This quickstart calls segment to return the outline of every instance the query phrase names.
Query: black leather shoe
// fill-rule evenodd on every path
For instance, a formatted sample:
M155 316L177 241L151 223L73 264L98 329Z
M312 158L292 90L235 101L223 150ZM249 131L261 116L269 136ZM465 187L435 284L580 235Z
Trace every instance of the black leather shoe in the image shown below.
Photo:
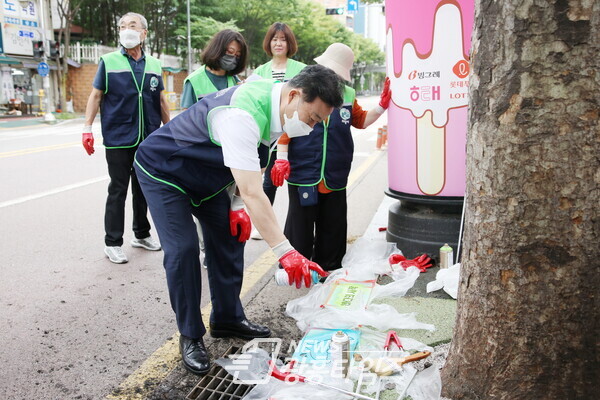
M269 328L251 322L246 319L236 323L210 323L210 332L211 336L216 338L235 337L244 339L265 338L270 336L271 332Z
M202 339L195 339L189 338L183 335L180 335L179 346L183 364L186 369L195 374L202 375L206 374L210 368L210 363L208 354Z

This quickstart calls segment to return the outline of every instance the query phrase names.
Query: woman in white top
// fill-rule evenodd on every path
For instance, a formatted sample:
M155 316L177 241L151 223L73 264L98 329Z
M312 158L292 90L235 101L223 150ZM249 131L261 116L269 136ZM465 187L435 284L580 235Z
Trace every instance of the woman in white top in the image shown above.
M263 48L266 54L273 58L272 60L258 67L253 74L263 78L274 79L282 82L286 82L298 74L307 64L289 58L296 54L298 48L295 36L291 29L285 23L279 22L275 22L268 30L263 41ZM264 175L263 188L272 205L275 199L277 187L273 185L270 176L275 157L271 156ZM251 236L254 239L262 239L258 231L253 230Z

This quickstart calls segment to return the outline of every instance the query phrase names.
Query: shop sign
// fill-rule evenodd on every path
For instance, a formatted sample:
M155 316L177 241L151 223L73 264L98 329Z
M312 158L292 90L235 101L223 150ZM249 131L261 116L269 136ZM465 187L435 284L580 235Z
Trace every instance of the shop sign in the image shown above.
M2 32L4 48L4 53L33 56L33 51L32 40L41 40L41 33L39 29L38 14L36 3L31 1L25 6L21 6L19 0L3 0L3 11L4 15L2 23Z

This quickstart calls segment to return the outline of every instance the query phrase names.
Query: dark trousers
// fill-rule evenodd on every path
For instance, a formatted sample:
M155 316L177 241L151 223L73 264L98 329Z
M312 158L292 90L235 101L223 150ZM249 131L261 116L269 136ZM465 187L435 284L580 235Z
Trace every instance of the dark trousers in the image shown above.
M288 184L289 200L289 207L284 232L293 247L306 257L317 263L324 269L328 271L341 268L341 262L346 252L347 232L347 212L346 189L325 194L318 193L318 204L311 206L301 206L299 199L298 186Z
M124 149L106 149L105 153L108 166L108 171L110 178L105 210L105 244L108 246L122 246L123 242L124 225L125 217L125 205L128 188L131 179L131 183L133 214L133 230L136 238L141 239L150 236L150 225L147 215L147 204L139 184L133 167L134 155L137 148L126 148Z
M175 313L180 333L191 338L201 338L206 332L200 311L201 291L202 286L198 236L192 215L200 221L205 242L207 269L212 305L211 322L223 323L238 322L246 317L239 297L242 287L244 259L243 261L244 245L230 234L229 221L230 198L225 191L205 202L199 207L193 207L188 196L174 188L150 178L136 167L140 183L145 195L164 253L163 265L165 269L171 305Z
M263 190L269 199L271 205L273 205L278 187L274 185L271 179L271 172L276 159L276 152L274 151L271 155L269 162L265 170L263 180Z

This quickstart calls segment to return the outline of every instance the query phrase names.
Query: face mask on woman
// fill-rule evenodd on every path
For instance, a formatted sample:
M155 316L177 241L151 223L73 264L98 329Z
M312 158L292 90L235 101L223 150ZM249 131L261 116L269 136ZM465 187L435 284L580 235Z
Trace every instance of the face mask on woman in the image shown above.
M231 71L235 69L237 65L237 58L232 55L226 54L220 58L220 68L226 71Z
M284 121L283 130L287 134L289 138L304 136L308 135L313 129L312 127L299 119L298 108L300 101L298 101L296 110L294 112L292 117L289 119L284 111Z
M141 33L138 31L130 29L126 29L119 32L120 43L127 49L131 49L135 47L141 43L140 36Z

